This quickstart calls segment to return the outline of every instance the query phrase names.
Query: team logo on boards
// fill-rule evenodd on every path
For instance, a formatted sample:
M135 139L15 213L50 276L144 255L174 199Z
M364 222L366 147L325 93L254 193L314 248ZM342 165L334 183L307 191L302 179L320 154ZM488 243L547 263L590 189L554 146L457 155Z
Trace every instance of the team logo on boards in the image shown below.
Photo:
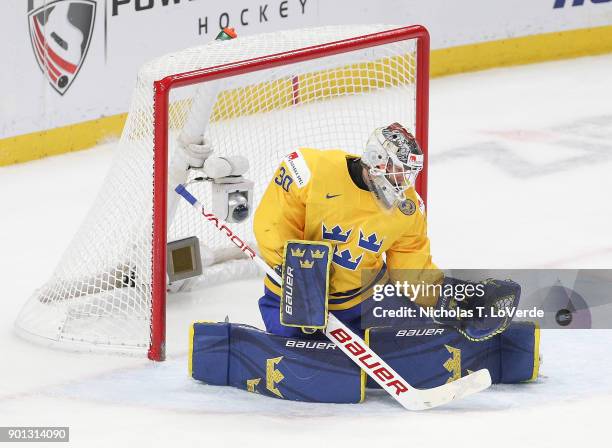
M56 0L36 8L34 6L34 0L28 0L28 19L30 38L35 57L41 70L55 91L62 95L69 89L79 72L87 55L93 33L96 11L96 0Z

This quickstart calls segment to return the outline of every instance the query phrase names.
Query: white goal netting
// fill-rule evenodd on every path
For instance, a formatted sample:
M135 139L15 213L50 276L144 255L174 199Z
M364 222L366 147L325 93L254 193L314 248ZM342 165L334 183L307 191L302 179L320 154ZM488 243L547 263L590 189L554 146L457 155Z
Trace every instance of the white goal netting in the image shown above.
M61 347L91 350L100 349L145 353L149 347L151 330L152 244L154 214L167 212L154 208L153 188L154 182L154 100L153 83L169 75L280 53L397 28L389 26L348 26L305 29L238 38L230 41L218 41L165 56L146 64L139 73L129 113L112 166L88 216L65 253L51 278L31 296L18 317L16 327L21 335ZM249 158L250 168L245 177L253 181L255 207L282 156L300 147L327 149L336 148L359 155L372 129L398 121L415 133L416 113L416 39L401 41L225 78L217 82L218 95L208 82L172 90L169 112L169 150L171 158L177 136L188 121L198 116L194 98L213 92L216 98L210 119L203 117L206 135L219 155L241 155ZM210 264L217 253L217 261L225 260L227 242L191 208L180 202L167 234L168 241L197 235ZM206 266L198 282L200 286L254 271L249 261L231 260ZM210 185L195 182L189 188L205 205L211 198ZM232 225L232 229L247 240L253 242L252 223L252 219Z

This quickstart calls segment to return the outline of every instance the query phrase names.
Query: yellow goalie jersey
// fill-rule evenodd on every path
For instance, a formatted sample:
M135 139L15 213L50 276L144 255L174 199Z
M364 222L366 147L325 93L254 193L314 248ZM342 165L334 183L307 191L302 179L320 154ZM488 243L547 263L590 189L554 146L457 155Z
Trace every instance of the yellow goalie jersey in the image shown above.
M303 148L285 157L276 171L256 211L254 218L254 230L260 253L270 266L281 265L285 242L290 239L330 242L334 248L330 278L329 310L340 310L351 308L371 296L373 284L389 280L388 272L400 269L423 270L436 268L432 261L429 240L427 236L424 204L413 187L406 191L406 199L400 206L386 212L379 206L371 193L361 189L352 181L347 166L347 158L357 158L339 150L320 150ZM280 287L267 277L264 284L272 292L280 296Z

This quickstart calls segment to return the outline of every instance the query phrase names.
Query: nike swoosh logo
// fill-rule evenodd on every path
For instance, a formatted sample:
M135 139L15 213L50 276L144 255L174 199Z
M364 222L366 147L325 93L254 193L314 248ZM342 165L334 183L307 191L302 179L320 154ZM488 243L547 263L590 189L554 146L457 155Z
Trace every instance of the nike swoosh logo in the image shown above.
M337 197L341 195L341 194L332 195L328 193L327 195L326 193L326 199L329 199Z

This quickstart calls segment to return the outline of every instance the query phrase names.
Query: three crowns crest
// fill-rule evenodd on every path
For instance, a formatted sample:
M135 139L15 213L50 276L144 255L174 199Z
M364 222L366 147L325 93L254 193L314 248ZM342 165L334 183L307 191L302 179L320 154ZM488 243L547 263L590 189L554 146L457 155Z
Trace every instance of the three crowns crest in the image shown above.
M313 259L323 259L325 255L325 252L321 250L315 250L310 252Z
M350 270L354 270L358 267L361 262L363 258L363 253L358 257L354 259L349 249L346 249L340 252L337 246L336 248L335 246L332 260L336 264Z
M315 260L320 259L324 259L326 254L326 250L316 249L310 249L310 259L306 259L300 260L300 267L305 269L309 269L313 267ZM298 247L290 249L291 256L297 258L304 258L306 254L306 249L301 249Z
M294 257L302 258L305 254L305 250L303 249L301 250L298 248L294 249L291 249L291 255Z
M376 233L373 233L366 238L364 233L360 230L358 245L360 247L371 252L377 253L380 249L383 243L384 239L377 241L377 237Z
M300 267L305 269L309 269L313 267L314 263L314 261L304 260L300 260Z
M326 227L324 223L322 225L322 235L323 239L327 240L340 242L345 243L349 238L352 232L352 229L350 229L345 232L343 232L342 228L338 225L335 226L330 230Z

